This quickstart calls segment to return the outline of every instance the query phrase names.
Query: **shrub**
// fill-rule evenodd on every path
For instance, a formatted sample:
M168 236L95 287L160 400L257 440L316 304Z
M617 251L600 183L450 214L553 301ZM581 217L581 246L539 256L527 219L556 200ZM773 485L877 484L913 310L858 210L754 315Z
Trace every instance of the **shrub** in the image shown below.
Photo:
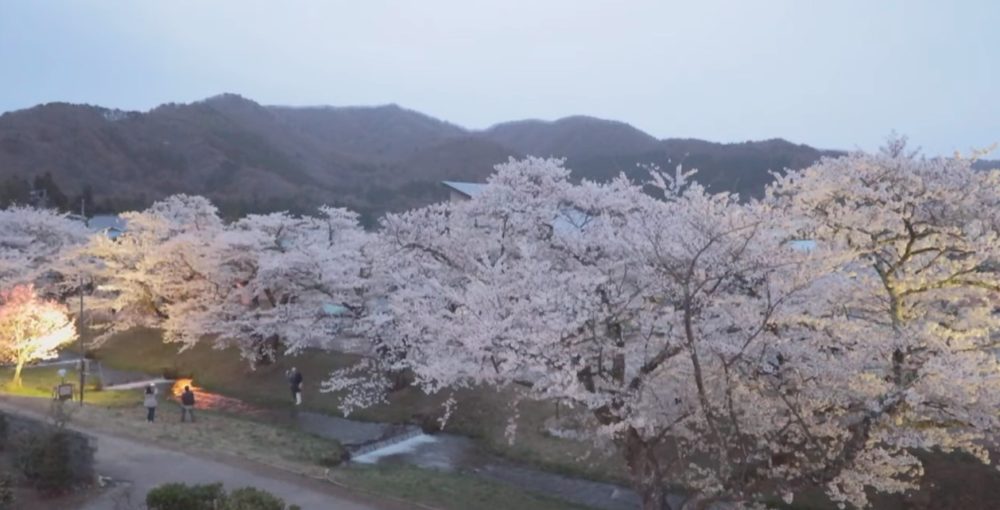
M7 444L8 434L9 428L7 418L5 414L0 414L0 451L4 450Z
M350 459L350 453L344 448L338 444L330 449L320 454L316 462L321 466L330 468L338 466L342 464Z
M189 486L182 483L170 483L154 488L147 494L146 503L149 510L215 510L225 501L225 494L221 483Z
M221 483L206 485L195 485L189 486L182 483L170 483L158 487L147 493L146 504L149 510L301 510L297 505L286 506L283 500L265 491L250 487L238 489L228 494L223 490Z
M27 436L16 455L16 463L26 480L40 492L52 494L57 494L66 492L73 486L74 476L71 464L70 440L66 432L62 431L55 432L34 434Z
M15 498L13 490L13 483L11 477L5 473L0 476L0 510L6 510L14 508L13 505L15 501Z
M285 506L284 501L267 492L250 487L246 487L232 492L226 499L225 503L222 505L221 510L285 510Z

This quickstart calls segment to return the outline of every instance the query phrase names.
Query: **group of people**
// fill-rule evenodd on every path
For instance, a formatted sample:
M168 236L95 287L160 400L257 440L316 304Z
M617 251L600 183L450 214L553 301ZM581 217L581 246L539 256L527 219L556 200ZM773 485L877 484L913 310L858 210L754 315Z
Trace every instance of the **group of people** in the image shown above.
M189 418L192 423L195 422L194 408L195 406L195 395L192 389L186 385L180 397L181 405L181 422L186 422ZM152 383L146 386L144 395L143 404L147 411L147 422L151 423L155 422L155 416L158 405L157 392L157 387Z
M195 406L195 394L190 386L186 385L180 397L181 409L181 422L186 422L189 418L192 423L195 422L194 408ZM300 406L302 402L302 395L303 375L294 367L285 374L289 383L294 405ZM157 389L155 385L151 383L145 389L143 404L147 411L147 422L154 423L155 421L156 410L158 406Z

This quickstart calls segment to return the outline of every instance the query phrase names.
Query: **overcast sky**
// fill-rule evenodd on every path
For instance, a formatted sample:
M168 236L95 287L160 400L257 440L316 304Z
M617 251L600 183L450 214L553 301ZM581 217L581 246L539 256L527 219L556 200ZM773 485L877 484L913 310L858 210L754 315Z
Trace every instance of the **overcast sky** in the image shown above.
M694 137L726 142L779 137L826 148L874 148L893 130L907 135L928 153L941 154L1000 142L1000 1L753 1L423 0L281 1L64 1L0 0L0 112L66 100L142 111L164 102L190 102L223 92L235 92L264 104L307 105L367 105L395 103L474 129L519 118L553 119L577 113L625 121L658 137Z

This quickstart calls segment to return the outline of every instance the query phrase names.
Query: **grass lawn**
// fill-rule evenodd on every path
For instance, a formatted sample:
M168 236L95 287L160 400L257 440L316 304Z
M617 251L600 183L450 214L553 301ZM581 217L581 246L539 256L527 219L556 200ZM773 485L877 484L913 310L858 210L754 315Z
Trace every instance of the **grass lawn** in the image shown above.
M87 405L80 407L75 401L66 403L63 408L70 416L70 422L111 434L194 452L205 452L230 455L301 473L319 476L327 468L339 464L345 449L336 441L322 438L284 426L265 423L223 413L201 410L196 410L197 423L180 423L180 406L169 400L161 400L157 412L157 421L151 426L146 421L146 411L142 405L142 390L100 391L93 388L85 397ZM24 384L20 389L8 384L0 388L0 393L20 397L31 397L20 401L28 408L47 414L51 412L51 396L47 388L48 381L57 376L51 367L24 370ZM7 376L10 372L0 370L0 376Z
M75 365L59 365L61 366L25 367L22 373L22 384L19 388L12 383L13 373L13 368L0 368L0 392L12 395L31 397L52 398L54 387L62 381L57 370L66 369L66 382L74 384L74 403L78 397L79 373ZM141 402L141 397L138 393L126 392L113 392L97 391L100 387L100 380L95 377L89 377L86 382L85 393L85 401L92 404L110 407L137 405Z
M535 495L512 487L487 481L470 475L440 472L404 466L371 467L342 469L331 474L333 479L343 484L377 494L384 494L408 501L419 502L443 510L464 510L476 508L488 508L492 510L581 510L587 508L558 500Z
M284 373L294 365L305 377L303 404L309 410L339 415L339 395L319 392L320 383L331 371L354 364L360 358L356 355L318 351L310 351L296 357L283 357L273 364L252 369L235 349L216 350L205 343L179 353L176 346L163 343L158 331L137 329L116 336L93 352L107 366L156 374L169 373L193 377L195 384L202 388L270 408L289 406L290 398ZM561 473L600 480L627 483L624 467L615 452L596 449L589 443L555 438L544 432L544 423L556 413L554 403L525 401L520 404L517 434L514 444L509 444L505 434L513 392L484 388L456 392L455 397L459 403L445 430L475 438L489 450L499 455ZM390 403L357 412L350 417L363 420L397 423L418 421L422 417L438 417L442 410L441 405L448 395L427 395L412 387L391 394Z

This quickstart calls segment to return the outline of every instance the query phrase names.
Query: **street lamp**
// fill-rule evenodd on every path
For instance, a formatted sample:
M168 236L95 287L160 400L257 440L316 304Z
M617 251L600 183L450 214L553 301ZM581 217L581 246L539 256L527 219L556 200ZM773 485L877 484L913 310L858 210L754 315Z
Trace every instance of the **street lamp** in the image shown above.
M80 357L79 364L80 362L79 371L80 384L79 393L80 391L79 405L82 406L84 402L85 370L86 369L83 330L84 332L83 310L84 312L83 303L84 296L83 277L81 274L79 277L79 303L78 326L78 333Z
M78 331L80 362L79 372L80 386L79 393L80 391L79 405L83 406L84 401L85 381L85 373L86 367L83 334L84 329L83 312L84 289L83 284L83 274L78 275L79 289L79 298ZM85 197L81 197L81 215L86 223Z

